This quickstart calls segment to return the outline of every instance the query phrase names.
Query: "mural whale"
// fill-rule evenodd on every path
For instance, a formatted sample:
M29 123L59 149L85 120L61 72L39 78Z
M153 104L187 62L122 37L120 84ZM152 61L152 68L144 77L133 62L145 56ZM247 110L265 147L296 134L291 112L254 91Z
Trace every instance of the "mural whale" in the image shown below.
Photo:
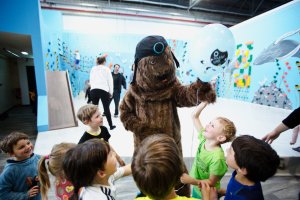
M260 53L258 57L254 60L253 64L256 65L261 65L270 62L275 62L276 59L281 60L286 59L290 57L296 57L300 58L300 44L298 41L292 40L285 40L284 38L295 34L299 32L300 32L300 28L298 30L287 33L282 36L265 49L264 49L262 53Z

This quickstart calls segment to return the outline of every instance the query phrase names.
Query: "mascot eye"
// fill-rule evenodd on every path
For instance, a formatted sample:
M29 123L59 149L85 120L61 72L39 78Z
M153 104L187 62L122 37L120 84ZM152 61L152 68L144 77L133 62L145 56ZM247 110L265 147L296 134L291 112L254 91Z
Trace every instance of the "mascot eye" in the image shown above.
M156 63L156 61L154 60L150 60L150 64L153 65L157 64Z

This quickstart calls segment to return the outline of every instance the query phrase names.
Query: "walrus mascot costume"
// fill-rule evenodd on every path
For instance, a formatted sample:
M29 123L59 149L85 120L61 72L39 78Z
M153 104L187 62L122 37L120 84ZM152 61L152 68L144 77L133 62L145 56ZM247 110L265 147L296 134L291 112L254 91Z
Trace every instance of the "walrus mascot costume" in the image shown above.
M179 63L168 45L166 40L161 36L148 36L141 40L136 46L135 59L134 63L135 65L134 73L132 82L121 103L120 108L120 118L126 130L133 132L134 136L134 149L137 150L142 140L150 135L159 133L165 134L173 138L177 144L182 156L182 151L180 123L177 111L177 107L190 107L194 106L201 101L205 101L212 103L216 101L216 93L210 83L202 82L199 78L193 83L189 85L182 85L176 77L176 67L179 67ZM181 184L178 179L177 194L183 196L190 196L190 186ZM184 167L187 173L186 167Z

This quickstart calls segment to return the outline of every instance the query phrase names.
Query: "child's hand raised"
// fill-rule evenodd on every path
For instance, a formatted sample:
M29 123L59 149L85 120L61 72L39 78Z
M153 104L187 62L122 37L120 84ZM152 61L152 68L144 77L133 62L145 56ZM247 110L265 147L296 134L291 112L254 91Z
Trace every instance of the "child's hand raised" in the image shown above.
M39 192L39 186L35 186L31 188L30 189L27 193L29 198L36 196Z

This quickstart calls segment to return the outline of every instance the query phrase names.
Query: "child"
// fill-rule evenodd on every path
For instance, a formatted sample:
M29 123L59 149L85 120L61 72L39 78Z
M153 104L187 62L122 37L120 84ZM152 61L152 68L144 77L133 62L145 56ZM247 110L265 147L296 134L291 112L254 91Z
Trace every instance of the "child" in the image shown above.
M180 155L180 152L174 140L170 137L164 134L155 134L157 135L152 135L143 140L141 144L139 149L134 153L132 164L132 174L135 181L138 187L148 197L140 197L135 199L140 200L152 200L150 199L161 200L168 199L177 200L192 199L194 198L182 197L176 195L175 186L177 184L181 174L184 172L184 166L183 161ZM210 199L210 188L207 183L203 183L202 186L203 196L203 200Z
M79 63L80 61L80 55L79 50L75 50L75 64L74 62L75 69L80 69Z
M221 179L227 171L227 167L223 150L221 144L231 141L235 137L236 131L235 126L232 121L228 120L227 118L219 117L210 122L204 129L199 119L199 116L208 103L202 102L197 106L194 114L193 115L193 122L198 133L200 133L198 137L200 141L195 159L189 176L185 173L181 178L182 183L187 183L198 186L200 182L207 182L210 186L215 187L218 189L220 188L220 181ZM192 192L192 197L197 198L201 198L201 193L198 187L194 186Z
M14 199L23 200L31 199L34 200L40 200L41 196L39 192L39 184L37 167L40 156L33 153L33 146L29 139L28 135L24 133L20 132L13 132L6 136L0 144L0 147L2 151L11 155L15 159L8 159L3 171L0 177L0 199L11 200L16 200Z
M107 143L111 136L108 130L104 125L103 127L103 118L99 110L97 105L89 104L88 105L82 106L77 113L77 116L82 123L88 126L89 126L89 130L85 132L84 133L80 140L78 144L82 143L90 139L96 138L105 140ZM125 166L125 163L117 153L116 156L119 163L121 166Z
M51 151L51 155L43 156L40 160L38 166L39 177L41 185L40 189L41 189L42 200L43 199L48 200L48 196L47 195L48 191L51 186L50 181L48 174L48 170L55 178L55 192L57 199L69 200L71 196L72 196L74 191L73 192L74 187L73 187L72 183L66 180L65 177L62 167L64 156L66 152L70 149L75 147L76 145L77 144L69 143L59 143L61 144L54 145Z
M78 199L78 193L80 188L83 187L83 188L80 192L79 196L81 200L88 200L95 199L99 200L114 199L116 198L116 189L114 185L113 186L114 181L124 176L131 174L131 166L130 164L123 167L117 169L117 163L116 156L115 152L111 149L109 144L102 140L96 139L92 139L80 144L67 152L63 162L63 168L67 178L73 183L74 187L74 194L72 199Z
M273 150L270 145L263 141L248 135L244 135L236 138L232 143L231 147L227 150L227 154L226 161L229 167L233 168L235 170L232 174L232 176L228 184L226 193L225 200L236 199L258 200L262 200L264 199L260 181L264 181L266 180L275 174L280 162L279 156L277 155L276 151Z

